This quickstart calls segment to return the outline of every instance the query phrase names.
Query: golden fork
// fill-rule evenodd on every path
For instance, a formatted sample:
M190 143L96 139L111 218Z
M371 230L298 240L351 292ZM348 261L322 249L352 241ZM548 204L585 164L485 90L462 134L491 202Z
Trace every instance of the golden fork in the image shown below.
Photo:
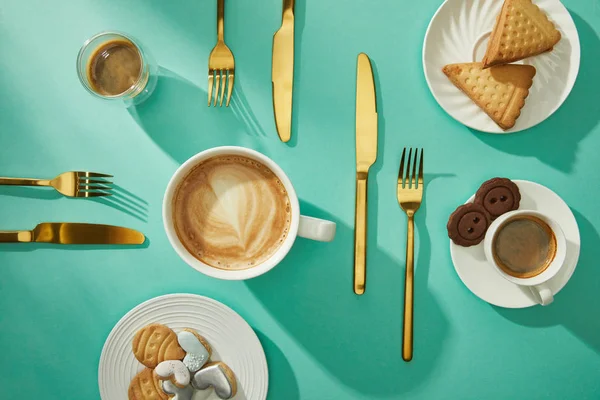
M105 180L113 175L100 174L91 172L71 171L59 175L52 180L23 178L14 178L0 177L0 185L33 186L50 186L65 196L72 197L96 197L111 196L112 182Z
M404 314L403 335L402 358L407 362L413 359L413 338L414 284L414 215L419 208L422 202L424 185L423 180L423 149L421 149L417 177L417 160L419 149L414 149L414 157L412 157L413 149L409 149L408 160L405 159L406 153L406 147L403 151L399 171L397 185L397 197L400 205L407 215L408 219L406 262ZM405 163L408 167L405 169Z
M208 106L217 106L217 100L222 107L226 85L227 87L227 97L226 106L229 106L234 83L235 67L235 63L233 54L229 48L225 43L224 38L224 4L225 0L218 0L217 23L217 33L218 39L217 44L211 52L209 59L208 86ZM213 86L215 86L214 105L213 102Z

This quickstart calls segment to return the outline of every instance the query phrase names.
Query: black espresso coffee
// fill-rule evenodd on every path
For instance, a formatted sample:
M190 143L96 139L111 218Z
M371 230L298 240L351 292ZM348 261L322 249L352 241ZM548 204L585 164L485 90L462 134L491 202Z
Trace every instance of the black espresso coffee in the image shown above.
M195 257L206 264L219 269L238 270L251 268L259 265L276 253L288 235L291 223L291 206L288 194L284 186L275 174L267 167L259 162L243 156L225 155L208 159L199 163L183 179L176 190L172 205L174 225L178 237L186 249Z
M507 221L498 229L492 245L494 259L498 266L507 274L517 278L529 278L539 275L547 269L555 258L557 246L557 240L550 226L542 220L533 216L518 216Z
M114 96L119 95L125 92L137 83L140 79L140 74L142 67L142 58L136 46L130 41L122 39L117 39L105 43L93 52L88 62L87 68L88 80L90 82L91 88L99 94L105 96Z

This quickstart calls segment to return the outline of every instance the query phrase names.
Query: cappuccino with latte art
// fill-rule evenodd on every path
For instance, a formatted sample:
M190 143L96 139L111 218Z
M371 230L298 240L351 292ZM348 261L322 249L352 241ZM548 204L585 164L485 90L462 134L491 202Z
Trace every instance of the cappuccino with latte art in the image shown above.
M239 270L251 268L259 265L275 254L288 236L292 215L289 196L283 184L271 170L260 162L247 157L235 155L223 155L213 157L200 162L182 179L175 192L172 205L172 215L176 234L189 253L202 262L215 268L230 270Z

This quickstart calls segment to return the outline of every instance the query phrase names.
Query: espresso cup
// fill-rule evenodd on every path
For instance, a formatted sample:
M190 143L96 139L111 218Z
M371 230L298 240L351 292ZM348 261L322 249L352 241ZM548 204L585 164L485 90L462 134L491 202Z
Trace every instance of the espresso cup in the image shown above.
M166 233L171 244L179 256L189 265L198 271L215 278L227 280L244 280L259 276L269 271L279 264L289 252L297 237L301 237L318 241L328 242L334 239L336 228L336 223L329 221L300 215L300 208L298 198L290 180L284 172L273 160L258 152L247 148L234 146L212 148L201 152L192 157L179 167L172 177L167 187L163 202L163 220ZM173 215L173 205L178 187L191 171L200 164L212 158L221 156L242 157L256 161L268 168L279 180L287 192L289 200L289 232L277 250L267 259L246 269L240 269L232 270L208 265L190 253L178 236Z
M487 232L484 242L484 247L486 258L503 278L513 283L527 288L539 304L544 306L552 303L554 299L552 290L547 283L556 276L565 263L567 246L565 234L559 224L544 214L535 211L523 210L518 210L501 215L492 223ZM503 231L511 222L530 220L539 225L541 233L538 235L545 238L544 230L548 231L547 235L549 239L547 251L539 252L539 238L530 238L522 232L518 233L519 227L512 227L511 230ZM523 271L516 272L507 267L498 254L501 251L507 254L505 258L513 259L526 265L528 260L545 258L539 254L545 254L547 258L539 266L539 272L531 261L532 271ZM498 248L506 243L504 251ZM500 238L502 231L506 237Z

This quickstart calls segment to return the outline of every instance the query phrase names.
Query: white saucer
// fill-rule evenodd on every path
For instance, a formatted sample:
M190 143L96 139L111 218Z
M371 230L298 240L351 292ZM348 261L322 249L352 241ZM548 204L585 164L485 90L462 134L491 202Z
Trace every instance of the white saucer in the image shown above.
M579 37L574 23L569 13L559 0L533 0L548 15L562 35L561 40L551 52L526 59L524 63L533 65L537 71L533 84L520 116L512 129L504 131L499 127L443 74L442 69L445 64L479 61L483 58L490 33L504 1L496 0L446 0L433 16L426 33L423 46L423 66L426 80L435 99L444 110L456 120L467 126L480 131L492 133L506 133L517 132L537 125L554 113L562 104L572 89L578 73L580 61L580 46Z
M538 305L530 291L519 286L503 278L486 259L483 247L483 242L475 246L469 247L459 246L450 241L450 247L451 257L456 271L462 281L470 291L483 300L496 306L508 308L523 308ZM522 197L519 210L534 210L546 214L557 222L563 228L567 241L567 253L565 265L555 278L549 281L549 285L555 295L564 287L571 277L577 265L580 252L580 238L579 229L575 218L569 207L556 193L541 185L529 181L513 180L519 188ZM475 196L472 196L466 203L472 202ZM556 301L560 301L559 297Z
M203 296L188 294L173 294L154 298L139 305L127 313L115 326L105 342L100 359L98 374L100 394L103 400L121 400L126 399L130 380L145 367L135 359L132 350L132 339L139 329L151 323L162 323L177 332L185 328L193 328L207 339L213 350L212 360L225 362L234 372L237 378L238 392L233 400L266 400L268 386L268 374L266 358L261 344L251 327L234 311L221 303ZM196 393L193 399L212 400L219 400L213 389Z

